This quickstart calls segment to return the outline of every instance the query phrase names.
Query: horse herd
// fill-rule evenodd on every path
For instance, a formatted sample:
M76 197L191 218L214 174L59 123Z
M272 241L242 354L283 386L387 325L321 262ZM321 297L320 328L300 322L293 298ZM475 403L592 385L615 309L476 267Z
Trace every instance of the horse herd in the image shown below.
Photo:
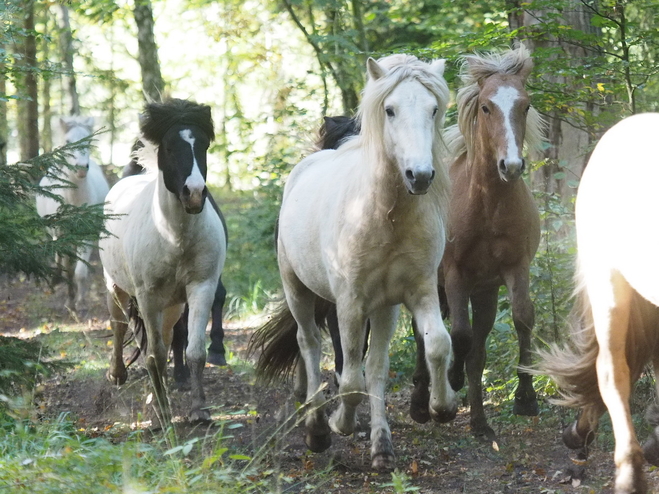
M582 408L577 421L565 430L564 441L571 448L583 449L592 439L600 416L608 408L615 434L616 493L648 492L643 470L644 459L659 465L659 430L655 430L642 450L633 431L629 406L630 388L650 359L658 367L659 280L659 234L652 221L659 204L653 185L659 181L659 164L651 142L659 136L659 114L629 117L605 134L591 156L577 198L578 273L573 337L568 345L541 352L539 365L532 367L531 333L535 315L529 292L529 267L540 242L540 219L533 197L522 177L527 165L524 155L542 148L544 123L530 104L525 85L534 65L528 51L523 46L501 53L465 56L457 98L458 124L444 129L444 117L449 97L442 59L427 64L412 56L398 54L367 62L368 79L356 118L326 119L319 148L294 167L286 182L277 228L277 256L286 300L253 336L249 348L258 354L257 371L266 378L295 373L295 393L305 405L306 446L317 453L331 446L331 432L346 435L356 430L356 408L366 395L370 403L372 468L386 470L395 467L394 447L385 411L385 393L389 364L388 349L402 303L412 312L417 354L410 414L417 422L453 420L457 411L457 393L467 378L471 428L476 435L495 437L484 413L481 381L486 359L485 344L496 317L499 286L507 286L520 352L514 413L536 416L538 405L532 383L533 372L549 372L561 387L565 404ZM227 242L226 223L206 187L207 150L215 135L209 107L180 99L148 104L140 121L142 136L124 176L110 191L98 167L85 151L71 154L72 168L60 183L45 183L73 204L105 202L107 232L99 244L114 338L113 353L107 376L112 383L123 384L127 377L123 351L126 328L143 329L147 367L156 396L158 417L165 426L171 419L166 383L167 352L174 340L176 381L186 378L181 356L184 348L192 384L191 420L209 419L201 378L206 359L205 330L212 311L210 362L224 365L221 317L226 291L221 281ZM322 327L328 327L335 351L339 406L328 417L320 372ZM89 252L82 251L76 267L67 261L70 309L83 298ZM78 140L91 132L90 121L67 121L67 139ZM39 197L36 206L42 215L55 212L58 202ZM451 334L444 327L442 315L451 317Z

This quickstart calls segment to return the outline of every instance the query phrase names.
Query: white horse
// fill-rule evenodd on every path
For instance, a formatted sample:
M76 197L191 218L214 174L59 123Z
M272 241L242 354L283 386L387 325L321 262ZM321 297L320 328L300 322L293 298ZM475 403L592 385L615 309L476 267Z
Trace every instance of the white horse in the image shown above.
M89 147L79 147L68 153L67 161L71 167L64 167L53 177L49 175L43 178L39 185L61 196L64 203L76 206L102 204L109 190L108 183L100 167L90 156ZM93 249L89 244L79 248L77 252L78 259L75 263L71 258L63 261L68 289L67 307L74 312L80 306L86 298L89 274L88 263ZM61 117L60 122L67 144L75 143L91 135L93 131L94 117ZM57 212L61 204L50 197L37 194L36 205L38 214L43 217ZM56 239L58 235L58 231L51 231L52 236Z
M336 150L320 151L306 158L294 168L286 183L279 224L278 258L287 304L297 324L266 325L255 337L252 347L265 347L258 368L266 372L282 371L291 361L281 357L301 353L304 365L298 369L308 402L306 444L313 451L322 451L331 445L330 429L340 434L351 434L355 428L355 412L365 393L369 396L371 413L371 456L374 469L391 469L396 461L385 411L385 389L389 364L388 349L402 302L413 313L424 336L431 377L430 413L438 422L454 419L457 407L455 395L448 382L447 371L451 356L451 342L440 315L437 272L444 249L449 183L447 168L443 162L442 123L449 92L443 76L444 59L427 64L409 55L392 55L379 61L367 60L368 80L359 111L361 134ZM340 404L327 423L320 371L321 337L313 311L318 298L336 303L345 365L339 379ZM371 338L364 379L362 364L366 321L371 323ZM289 334L297 334L297 345L290 345ZM268 359L274 352L279 360ZM286 320L276 316L273 321Z
M659 113L630 116L604 134L593 152L582 178L576 201L576 219L578 259L575 313L580 322L572 326L572 345L566 348L554 347L545 354L540 368L555 378L564 394L560 403L581 408L580 416L563 434L564 443L576 450L588 445L594 437L599 417L608 409L615 439L615 494L641 494L649 492L643 470L644 459L659 466L659 415L656 403L648 417L655 428L642 450L634 432L629 403L633 383L638 379L649 361L653 362L655 374L659 373L659 231L656 224L659 211L659 157L655 142L659 134Z
M187 302L189 306L189 340L186 353L191 372L193 398L189 417L192 421L209 419L202 384L202 373L206 359L205 332L226 254L226 238L219 215L209 203L205 181L207 172L206 153L214 134L209 106L174 99L161 103L148 104L141 120L141 129L146 145L140 164L149 170L146 174L126 177L113 186L107 198L106 213L121 215L106 221L106 227L110 235L100 240L101 257L109 295L108 301L114 336L113 356L107 376L112 383L123 384L127 377L122 351L128 318L135 315L130 306L136 304L139 314L138 324L143 319L148 343L147 366L159 405L157 409L162 425L169 424L171 417L166 391L167 350L172 342L172 329ZM153 154L157 145L157 159Z

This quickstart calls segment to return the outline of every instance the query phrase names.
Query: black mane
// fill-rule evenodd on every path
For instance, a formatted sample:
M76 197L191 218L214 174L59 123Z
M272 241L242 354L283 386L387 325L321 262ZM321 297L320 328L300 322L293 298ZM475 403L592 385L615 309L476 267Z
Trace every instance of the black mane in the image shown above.
M343 142L350 137L359 134L360 128L359 124L356 119L344 116L338 116L334 117L325 117L322 125L319 130L319 134L316 146L317 150L330 149L338 149Z
M157 145L161 142L164 136L171 127L178 124L198 126L208 137L212 141L214 138L214 130L210 106L199 104L190 101L179 99L170 99L160 103L151 103L147 104L140 120L140 129L145 138Z

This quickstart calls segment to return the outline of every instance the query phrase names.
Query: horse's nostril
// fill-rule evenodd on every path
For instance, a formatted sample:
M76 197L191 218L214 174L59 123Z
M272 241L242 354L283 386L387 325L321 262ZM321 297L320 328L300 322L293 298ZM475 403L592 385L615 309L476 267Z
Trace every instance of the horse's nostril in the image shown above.
M412 170L408 169L407 171L406 169L405 175L408 180L413 181L415 180L415 176Z
M434 169L433 169L431 173L430 180L433 180L435 176L435 172L436 173Z
M498 166L500 171L503 173L507 172L506 171L506 167L505 160L501 159L499 162Z
M191 195L190 190L187 185L184 185L183 188L182 192L183 196L188 197Z
M521 172L524 172L526 167L526 164L525 159L522 159Z

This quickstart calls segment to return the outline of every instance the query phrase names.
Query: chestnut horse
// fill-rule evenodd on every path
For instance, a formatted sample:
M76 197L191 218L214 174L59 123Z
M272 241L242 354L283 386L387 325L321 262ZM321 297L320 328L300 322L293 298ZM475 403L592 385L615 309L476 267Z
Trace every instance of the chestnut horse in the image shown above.
M439 422L453 419L457 410L455 395L447 379L452 344L441 319L437 289L437 272L445 244L444 221L449 192L448 172L443 163L442 123L448 96L443 59L428 65L411 56L393 55L379 61L367 60L368 78L359 112L361 133L337 150L325 150L312 154L294 168L286 183L279 224L278 259L287 303L280 311L293 316L296 324L289 324L290 318L275 317L282 325L268 324L256 332L251 348L265 347L257 370L275 373L289 369L299 354L304 364L298 367L299 384L306 384L306 442L311 451L322 451L331 445L330 430L345 435L355 432L355 411L366 391L371 407L371 462L374 469L392 469L395 463L391 434L386 418L384 397L388 363L388 348L398 315L398 305L404 303L415 315L424 334L428 366L432 369L430 411ZM328 425L320 375L320 334L314 310L320 299L336 303L345 366L339 380L339 407L332 414ZM366 320L371 322L371 340L364 373L362 367ZM277 354L277 366L266 356ZM290 337L299 344L290 345Z
M529 51L522 46L499 54L466 56L461 76L463 84L457 95L458 124L445 130L446 143L456 158L450 168L452 189L449 213L448 240L439 275L440 282L444 287L448 312L450 316L454 358L449 377L453 390L463 388L465 367L469 385L470 423L473 434L491 439L495 437L484 412L481 380L486 360L486 340L493 326L497 312L499 286L506 285L511 303L513 319L519 342L519 384L515 394L514 414L537 415L538 409L531 375L522 367L531 365L531 331L534 324L534 311L529 292L529 267L539 244L540 234L539 213L530 190L522 178L526 165L523 152L525 145L532 150L541 148L544 127L538 113L531 107L525 84L533 66ZM424 363L423 339L415 326L418 355L410 413L413 419L423 423L428 420L428 370Z
M575 320L572 326L572 344L565 348L553 347L550 351L542 353L541 371L548 373L555 379L563 394L562 404L582 408L578 419L564 431L563 438L568 448L581 449L593 440L600 415L608 408L615 438L615 494L648 493L643 470L644 459L659 467L659 427L655 428L642 451L634 433L629 404L632 384L638 379L649 361L653 362L655 374L659 371L659 233L655 224L659 208L656 186L659 181L659 156L656 150L656 140L659 135L659 113L633 115L617 124L607 132L596 146L581 180L576 201L577 258ZM659 426L657 405L653 405L648 415L653 426Z

